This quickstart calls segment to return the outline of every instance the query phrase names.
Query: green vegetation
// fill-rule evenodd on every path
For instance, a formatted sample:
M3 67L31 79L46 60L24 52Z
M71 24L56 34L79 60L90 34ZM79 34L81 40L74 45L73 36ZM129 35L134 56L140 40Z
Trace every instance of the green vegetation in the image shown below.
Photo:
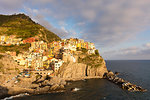
M86 53L88 50L84 48L81 48L81 51L84 53Z
M100 56L99 53L99 51L97 50L95 50L95 54L98 56Z
M77 47L76 50L79 51L80 51L79 47Z
M17 57L20 52L19 50L16 50L16 55Z
M7 71L14 70L13 68L6 68Z
M4 72L3 66L4 66L2 62L0 62L0 72L1 72L5 73Z
M15 71L18 72L19 75L20 71L19 68L15 68Z
M18 82L22 81L20 80L22 79L17 79Z
M1 52L10 51L14 51L18 53L21 51L27 51L30 46L30 44L21 44L20 46L16 45L6 46L0 46L0 50Z
M99 58L99 56L95 54L91 54L93 55L87 55L83 58L79 57L78 60L79 63L83 63L89 65L87 66L96 67L100 67L102 65L103 61L103 59L101 58Z
M86 53L88 50L85 48L81 48L80 50L78 46L77 48L77 51L83 51L81 52Z
M0 54L0 59L4 57L4 56Z
M37 76L36 74L36 80L38 80L42 77L39 73Z
M17 68L14 69L17 71L19 71L19 69Z
M41 40L45 40L47 42L51 42L55 40L56 41L61 39L56 35L53 32L49 31L42 26L38 24L33 21L32 21L30 17L25 15L26 14L15 14L13 15L0 15L0 35L16 35L18 37L25 39L30 37L39 36Z

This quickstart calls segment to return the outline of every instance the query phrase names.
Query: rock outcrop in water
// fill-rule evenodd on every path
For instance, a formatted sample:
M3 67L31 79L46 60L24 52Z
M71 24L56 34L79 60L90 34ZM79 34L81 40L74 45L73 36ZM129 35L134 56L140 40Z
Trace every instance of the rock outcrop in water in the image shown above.
M118 85L123 89L133 92L138 92L136 91L143 92L147 91L148 90L141 88L143 87L137 86L121 78L117 77L117 74L119 73L115 73L115 74L111 71L107 72L109 73L105 73L103 77L112 82Z

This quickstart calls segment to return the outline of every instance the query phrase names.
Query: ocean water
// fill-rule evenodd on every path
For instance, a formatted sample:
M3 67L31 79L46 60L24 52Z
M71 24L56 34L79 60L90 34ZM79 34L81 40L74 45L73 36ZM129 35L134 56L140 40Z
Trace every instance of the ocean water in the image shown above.
M131 61L123 60L108 60L110 61L106 61L108 70L110 70L120 72L119 78L120 77L131 82L132 83L142 86L142 87L147 89L148 91L143 93L141 92L129 92L120 88L120 87L104 79L94 79L84 80L80 81L70 82L70 85L66 86L67 91L63 93L53 93L37 95L20 97L18 98L14 98L14 100L150 100L150 61L142 60L129 60ZM71 87L72 88L78 88L79 90L75 92L70 92Z

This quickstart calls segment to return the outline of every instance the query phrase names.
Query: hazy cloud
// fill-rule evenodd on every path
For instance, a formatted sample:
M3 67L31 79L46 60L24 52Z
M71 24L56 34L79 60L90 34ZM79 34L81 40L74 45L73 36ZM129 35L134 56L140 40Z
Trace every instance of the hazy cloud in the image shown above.
M146 43L146 44L138 46L139 47L133 47L125 48L121 49L123 48L116 50L112 50L105 52L102 53L105 58L108 59L136 59L134 60L138 59L136 60L145 59L150 59L150 47L149 43Z
M86 2L83 0L55 0L37 0L39 1L33 0L31 5L35 6L41 3L41 7L37 8L40 9L49 8L49 11L46 11L51 13L48 15L59 20L65 20L69 18L74 18L74 19L78 25L82 25L83 30L81 30L83 33L81 38L84 38L88 36L88 40L96 43L97 42L101 42L106 44L102 46L108 46L121 43L122 42L126 41L133 38L139 33L142 31L147 30L148 26L149 25L150 25L149 19L150 21L150 12L149 14L150 8L150 1L148 0L86 0ZM87 25L80 23L81 22L85 22L88 24Z
M148 48L150 48L150 43L146 43L144 46Z
M0 0L0 13L7 14L9 14L18 13L23 5L25 1L26 0Z
M62 37L66 37L69 33L65 30L63 29L65 28L61 28L59 29L57 28L52 25L50 25L52 24L45 19L45 16L43 16L44 13L48 14L46 13L47 11L47 9L42 10L44 9L41 10L33 9L25 7L23 8L26 9L27 12L30 17L32 17L32 18L35 22L39 23L45 27L49 30L53 32L59 36ZM41 12L43 13L40 13Z

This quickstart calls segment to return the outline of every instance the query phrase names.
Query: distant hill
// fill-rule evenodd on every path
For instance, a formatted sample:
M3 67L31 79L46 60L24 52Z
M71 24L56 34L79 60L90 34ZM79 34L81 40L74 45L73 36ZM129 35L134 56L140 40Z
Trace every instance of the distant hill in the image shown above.
M57 35L50 31L45 28L39 24L34 22L30 17L24 14L16 14L12 15L0 15L0 35L16 35L18 37L25 39L27 38L36 36L40 38L39 39L44 41L46 42L50 42L60 40L60 39Z

